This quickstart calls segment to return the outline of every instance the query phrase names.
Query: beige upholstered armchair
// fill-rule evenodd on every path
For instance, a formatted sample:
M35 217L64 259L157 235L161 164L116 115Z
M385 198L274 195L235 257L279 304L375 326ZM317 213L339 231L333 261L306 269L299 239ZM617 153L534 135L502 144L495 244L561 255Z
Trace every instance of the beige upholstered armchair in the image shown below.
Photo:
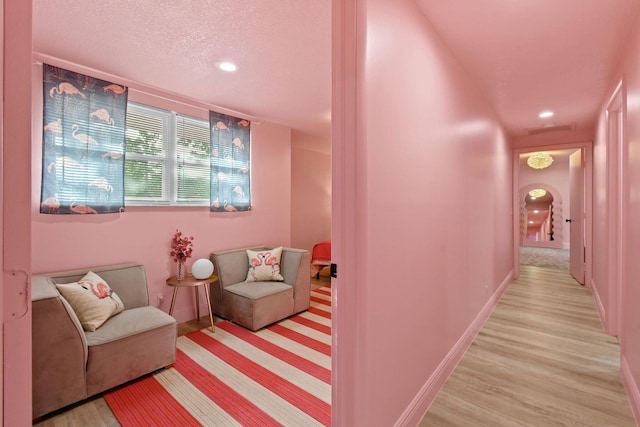
M283 281L246 281L250 265L247 250L258 251L270 251L273 247L263 246L255 246L211 253L211 260L220 279L211 285L212 303L215 314L254 331L290 316L308 309L310 300L310 253L306 250L283 248L279 266Z
M32 367L33 419L38 418L45 414L92 396L146 374L174 363L176 356L176 320L157 308L149 305L147 281L144 266L140 264L121 264L109 266L97 266L76 270L37 274L32 276ZM85 330L72 306L55 285L77 282L82 279L90 270L99 275L119 297L124 305L123 311L111 317L96 330Z

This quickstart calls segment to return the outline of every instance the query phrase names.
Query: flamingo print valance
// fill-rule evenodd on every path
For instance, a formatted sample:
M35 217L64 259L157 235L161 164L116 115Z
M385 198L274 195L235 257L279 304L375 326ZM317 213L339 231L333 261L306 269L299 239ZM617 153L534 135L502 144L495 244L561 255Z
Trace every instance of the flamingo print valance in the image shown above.
M125 121L128 91L126 87L43 63L43 156L40 212L46 214L97 214L123 212L124 206Z

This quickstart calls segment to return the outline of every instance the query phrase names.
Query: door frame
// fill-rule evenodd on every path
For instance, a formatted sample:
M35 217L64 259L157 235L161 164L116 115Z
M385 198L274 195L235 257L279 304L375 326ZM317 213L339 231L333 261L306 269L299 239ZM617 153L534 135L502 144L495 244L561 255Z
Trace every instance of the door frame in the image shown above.
M626 198L628 191L628 181L626 177L626 166L628 158L626 140L626 88L624 79L621 79L616 86L605 108L607 168L606 183L608 197L607 204L607 226L608 230L607 253L608 306L602 308L604 312L604 325L606 333L620 337L622 318L623 284L625 281L625 268L624 259L626 240L623 230L625 229L627 219Z
M592 279L592 220L593 214L592 210L593 164L592 159L593 141L585 141L583 142L575 142L564 144L556 144L537 146L523 147L513 149L512 166L513 175L512 202L513 250L513 265L514 279L519 277L520 273L520 204L519 200L520 196L520 155L524 153L539 151L549 151L571 149L583 149L585 168L585 180L584 184L585 204L585 269L585 287L591 287Z
M586 230L584 206L585 192L585 163L583 150L575 150L569 156L569 203L571 214L569 229L569 246L575 250L570 250L569 269L570 275L581 284L586 284L585 275L585 255L586 251L585 240L585 234ZM575 247L584 249L576 254ZM579 212L575 212L576 206L581 208Z

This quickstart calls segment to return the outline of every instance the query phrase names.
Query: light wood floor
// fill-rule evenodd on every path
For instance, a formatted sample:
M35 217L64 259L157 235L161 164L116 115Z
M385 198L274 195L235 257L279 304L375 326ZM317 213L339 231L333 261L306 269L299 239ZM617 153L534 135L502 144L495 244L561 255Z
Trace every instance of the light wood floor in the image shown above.
M111 427L120 426L105 400L99 395L79 403L55 412L44 417L32 425L39 427ZM177 328L179 336L210 326L208 315L206 315L197 320L193 320L179 324ZM328 269L324 269L321 273L319 279L311 278L311 285L312 289L318 288L330 284L330 278L328 274ZM216 317L213 322L217 322L222 320Z
M565 271L522 265L520 278L511 285L447 382L438 395L419 426L620 426L636 426L619 374L619 346L616 338L604 334L590 290L578 284Z

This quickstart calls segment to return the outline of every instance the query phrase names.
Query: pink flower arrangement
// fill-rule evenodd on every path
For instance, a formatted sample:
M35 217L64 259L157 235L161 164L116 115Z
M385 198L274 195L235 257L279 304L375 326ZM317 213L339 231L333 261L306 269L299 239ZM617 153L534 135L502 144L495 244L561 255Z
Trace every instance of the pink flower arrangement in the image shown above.
M194 237L193 236L187 237L182 235L181 231L177 230L172 240L170 256L177 262L184 263L187 259L191 257L192 253L192 249Z

